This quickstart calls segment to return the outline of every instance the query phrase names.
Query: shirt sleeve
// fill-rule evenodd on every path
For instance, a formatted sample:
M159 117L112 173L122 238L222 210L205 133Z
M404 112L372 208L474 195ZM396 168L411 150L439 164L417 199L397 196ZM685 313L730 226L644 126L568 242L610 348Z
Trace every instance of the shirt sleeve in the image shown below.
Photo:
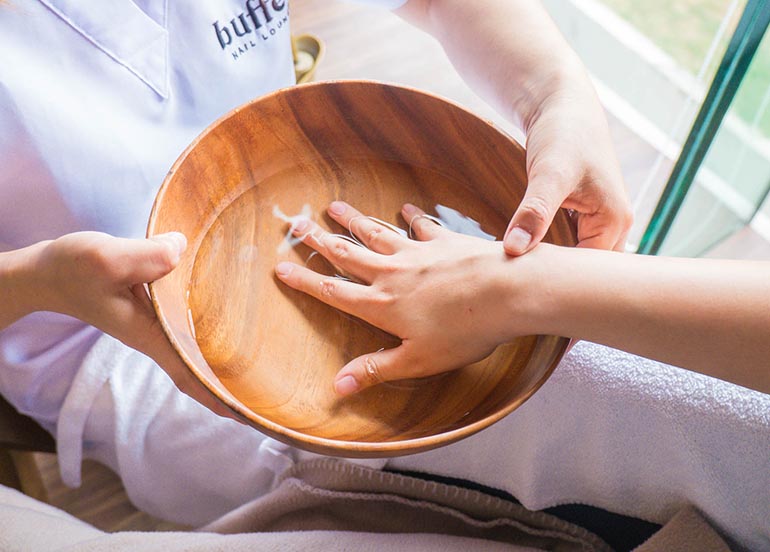
M398 8L406 4L408 0L348 0L353 2L370 4L393 10Z

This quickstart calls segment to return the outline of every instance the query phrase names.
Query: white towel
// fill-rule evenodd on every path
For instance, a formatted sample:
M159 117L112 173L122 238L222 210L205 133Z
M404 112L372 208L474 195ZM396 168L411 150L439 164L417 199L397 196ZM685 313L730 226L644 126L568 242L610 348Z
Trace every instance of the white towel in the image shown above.
M519 409L487 430L458 443L426 453L390 460L388 466L462 478L508 491L532 510L568 503L584 503L663 524L688 503L697 507L716 528L739 545L753 550L770 549L770 396L589 343L581 343L568 355L544 386ZM159 517L193 525L202 524L273 489L277 477L299 459L311 456L266 438L253 429L219 417L177 391L153 361L104 335L93 349L71 389L59 423L59 447L63 472L71 483L77 481L81 431L85 455L108 464L121 475L130 497L139 507ZM94 394L106 367L109 376Z
M389 461L391 468L422 471L467 479L510 492L531 510L569 503L585 503L662 524L686 504L694 504L717 529L740 546L753 550L770 550L770 395L589 343L579 343L540 390L514 413L485 431L450 447Z
M83 457L97 460L111 467L121 478L131 501L139 508L160 518L194 526L206 523L272 490L280 475L293 466L296 461L319 456L298 450L269 438L250 427L216 415L192 399L178 391L168 376L149 358L107 335L102 335L90 350L67 392L57 426L57 450L63 482L73 486L80 485L80 464ZM356 461L372 467L383 467L385 460Z

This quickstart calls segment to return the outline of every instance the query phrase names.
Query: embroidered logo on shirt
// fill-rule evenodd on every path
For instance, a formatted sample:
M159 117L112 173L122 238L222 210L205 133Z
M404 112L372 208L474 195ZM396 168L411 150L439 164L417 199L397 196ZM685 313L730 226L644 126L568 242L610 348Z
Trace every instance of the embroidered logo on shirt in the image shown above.
M213 25L217 40L223 51L229 51L235 61L251 49L257 46L259 40L266 41L275 35L284 25L288 25L288 14L283 14L287 9L286 0L245 0L245 11L225 24L215 21Z

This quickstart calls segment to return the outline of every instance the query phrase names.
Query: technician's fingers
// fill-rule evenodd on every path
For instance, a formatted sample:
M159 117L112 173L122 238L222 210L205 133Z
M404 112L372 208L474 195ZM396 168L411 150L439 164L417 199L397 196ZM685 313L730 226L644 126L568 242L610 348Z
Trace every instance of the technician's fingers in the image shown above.
M345 396L358 392L366 388L386 381L414 377L414 374L410 374L410 369L414 368L408 354L408 348L403 344L398 347L384 350L361 356L350 362L337 373L334 382L334 388L338 395Z
M370 282L376 272L379 260L377 255L366 248L329 233L312 221L307 219L296 222L292 232L304 243L314 249L339 269L363 281Z
M626 252L628 237L628 231L625 231L613 247L614 251L622 252Z
M513 216L504 235L504 248L507 254L514 256L521 255L535 247L543 238L557 211L567 195L566 185L553 177L548 172L543 175L532 175L523 199Z
M403 243L403 237L393 230L367 217L345 202L335 201L330 204L328 212L333 219L355 236L371 250L381 254L388 255L395 253Z
M368 312L367 305L372 302L369 298L371 291L370 287L338 278L321 275L305 267L288 262L282 262L275 266L275 273L280 280L292 288L305 293L335 308L368 321Z
M187 367L166 337L161 328L159 322L150 329L149 334L153 336L152 340L156 341L157 345L147 344L147 354L170 376L177 388L221 417L230 418L240 423L244 423L244 421L208 390L193 374Z
M405 204L402 208L402 215L408 224L412 234L420 241L428 241L436 238L444 231L443 227L430 219L426 215L421 209L411 204Z
M615 234L597 234L581 239L577 245L577 247L607 250L615 249L618 242L618 236Z
M625 242L633 220L629 209L621 205L614 208L603 208L595 213L587 214L578 214L577 224L578 234L578 247L621 251L625 250Z

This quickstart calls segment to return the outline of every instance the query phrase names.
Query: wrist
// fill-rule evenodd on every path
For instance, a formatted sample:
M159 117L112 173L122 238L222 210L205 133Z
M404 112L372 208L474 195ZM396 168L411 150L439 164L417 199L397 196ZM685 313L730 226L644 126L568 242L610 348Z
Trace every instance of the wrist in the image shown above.
M517 85L518 94L510 94L509 97L515 98L513 108L519 118L523 130L528 135L543 113L554 112L564 109L574 112L573 106L576 102L582 106L598 104L598 100L589 77L582 63L572 51L567 49L557 62L552 63L553 68L547 71L540 69L532 72L531 78L523 83Z
M541 243L531 251L519 257L508 259L506 263L505 290L502 295L505 299L505 307L507 315L506 336L507 341L522 335L560 335L560 328L557 322L564 304L565 285L560 281L564 271L568 269L565 259L566 255L571 248L562 247L547 243Z
M41 253L49 242L39 242L28 247L3 253L0 253L0 302L2 306L0 313L0 328L38 310L44 310L42 298L44 294L41 277L37 266Z
M629 302L628 289L635 287L628 282L634 271L630 267L631 259L624 253L577 247L566 247L542 244L544 254L540 273L537 277L533 292L536 305L532 315L539 334L564 336L575 339L594 340L596 327L607 324L611 313ZM636 304L635 309L643 309L643 305ZM637 274L641 267L636 267Z

